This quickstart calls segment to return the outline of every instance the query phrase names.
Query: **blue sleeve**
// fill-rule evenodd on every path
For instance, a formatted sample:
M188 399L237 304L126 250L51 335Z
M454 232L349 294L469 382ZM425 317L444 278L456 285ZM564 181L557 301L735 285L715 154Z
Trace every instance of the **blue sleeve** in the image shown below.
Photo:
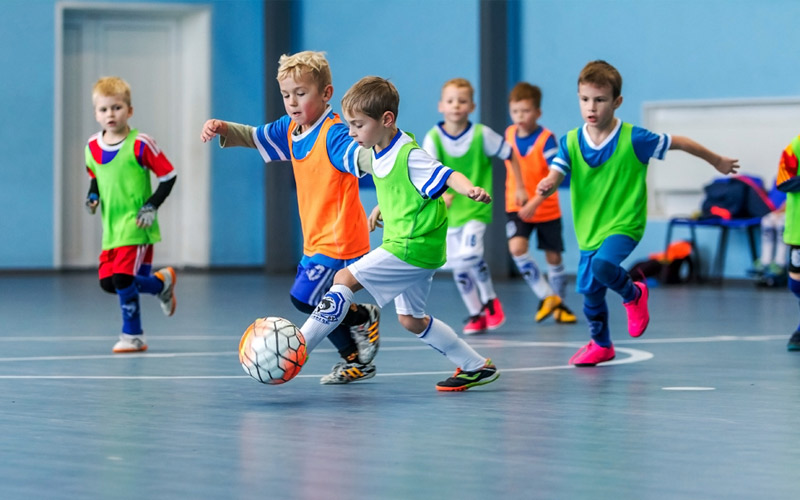
M559 147L555 136L551 134L548 138L545 144L544 149L544 156L546 160L548 165L552 165L552 163L559 151Z
M342 123L336 123L330 127L326 139L327 150L330 162L336 169L345 173L349 173L357 177L361 176L357 170L357 155L358 145L349 135L348 127Z
M285 115L274 122L260 126L255 129L255 143L265 160L290 160L291 156L289 148L288 133L290 122L290 117Z
M670 145L671 141L670 136L666 134L657 134L641 127L633 126L631 136L632 144L636 155L640 162L647 164L651 158L663 160Z
M567 143L567 136L565 135L560 139L559 144L558 152L552 160L551 166L562 172L565 176L571 172L571 163Z

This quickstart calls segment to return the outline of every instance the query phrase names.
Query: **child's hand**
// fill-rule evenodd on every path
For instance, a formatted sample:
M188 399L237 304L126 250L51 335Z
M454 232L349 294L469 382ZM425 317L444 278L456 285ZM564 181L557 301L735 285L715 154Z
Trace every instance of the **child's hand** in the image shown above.
M555 184L552 180L546 177L541 180L537 186L537 193L542 196L546 196L555 188Z
M153 225L156 215L156 207L149 203L142 206L137 215L136 223L138 228L147 228Z
M442 199L444 200L445 204L448 209L451 207L455 195L449 192L447 192L442 195Z
M474 201L488 204L491 203L491 197L486 190L480 187L474 187L469 189L467 196Z
M85 206L90 215L94 215L99 204L99 196L95 193L90 193L86 200Z
M735 174L740 167L738 163L738 159L734 159L723 156L720 156L719 160L714 164L714 168L718 171L723 174Z
M369 231L372 232L378 227L383 228L382 216L380 210L378 206L375 206L368 218Z
M541 204L544 199L541 194L538 194L525 203L522 207L518 212L519 218L523 220L527 220L531 219L538 208Z
M523 187L517 187L515 194L515 200L518 206L523 206L528 200L527 190Z
M228 132L228 128L227 123L221 120L214 119L210 119L205 122L201 135L201 139L204 143L209 141L218 135L226 136Z

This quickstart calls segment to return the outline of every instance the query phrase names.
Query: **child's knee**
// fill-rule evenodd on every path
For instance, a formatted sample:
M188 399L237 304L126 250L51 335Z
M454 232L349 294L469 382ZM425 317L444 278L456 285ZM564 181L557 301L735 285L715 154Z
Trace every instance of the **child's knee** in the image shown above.
M129 288L134 282L134 276L126 274L114 274L111 279L115 290L119 290Z
M112 294L116 294L116 290L114 286L113 281L111 277L106 277L99 280L99 284L102 290L108 293Z
M398 314L398 320L403 327L407 330L417 335L421 334L425 330L427 326L427 318L416 318L412 315L408 315Z
M519 236L511 238L508 242L509 250L512 256L519 256L523 255L527 253L529 248L529 244L528 239Z
M591 269L592 273L596 278L599 281L603 283L608 283L612 281L616 278L619 268L617 265L604 259L594 258L591 264Z

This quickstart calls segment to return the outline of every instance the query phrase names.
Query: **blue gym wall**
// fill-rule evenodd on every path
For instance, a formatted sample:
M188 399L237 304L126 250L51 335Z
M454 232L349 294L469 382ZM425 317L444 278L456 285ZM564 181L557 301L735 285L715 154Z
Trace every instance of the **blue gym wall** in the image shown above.
M796 95L800 94L793 41L795 19L800 18L800 3L787 0L744 1L740 0L621 0L602 2L583 0L513 1L519 39L513 48L510 73L540 85L544 92L542 123L560 134L581 123L575 96L577 72L589 59L604 58L616 65L624 76L622 119L641 124L643 101ZM439 117L435 107L442 81L455 76L466 77L479 87L479 0L402 0L379 2L367 0L302 0L295 2L293 50L326 50L333 68L336 110L343 92L362 75L375 74L393 79L401 94L400 126L421 136ZM0 234L11 236L0 247L0 269L50 269L53 262L53 124L55 0L5 0L0 29L0 41L6 49L0 55L5 78L0 79L0 104L4 118L0 123L0 134L7 142L0 177ZM275 76L263 63L263 2L254 0L164 2L160 3L198 3L212 7L212 115L253 124L264 120L264 80ZM218 151L212 152L212 266L261 265L264 256L263 167L257 155L247 151ZM661 248L665 231L663 221L650 221L645 238L632 259ZM749 263L743 239L733 236L727 274L738 277ZM576 258L570 224L564 229L571 246L565 260L574 273Z

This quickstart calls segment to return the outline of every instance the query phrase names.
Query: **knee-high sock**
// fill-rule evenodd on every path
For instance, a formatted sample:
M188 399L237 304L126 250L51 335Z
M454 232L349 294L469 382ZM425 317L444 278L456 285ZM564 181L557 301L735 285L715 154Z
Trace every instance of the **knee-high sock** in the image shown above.
M483 305L476 284L471 275L468 268L453 269L453 277L462 299L467 309L470 316L476 316L481 312Z
M122 315L122 333L133 335L139 335L143 333L141 325L139 302L139 294L135 283L123 289L117 289L117 293L119 298Z
M596 293L585 295L584 300L584 313L588 321L591 337L597 344L603 347L609 347L611 344L610 333L608 325L608 311L607 304L604 297L605 291Z
M766 267L770 265L773 261L773 255L775 251L776 241L776 228L773 226L763 226L761 232L761 264Z
M512 256L515 263L519 271L534 293L540 299L556 294L542 274L532 257L527 253L520 256Z
M556 294L560 296L563 300L565 296L566 288L566 275L563 263L556 265L548 265L548 279Z
M481 302L485 304L497 297L494 289L490 271L487 263L481 258L479 262L472 266L469 270L470 275L476 284Z
M315 309L300 329L306 341L306 348L309 353L326 337L339 325L349 310L349 307L353 300L353 292L347 286L334 284L325 295Z
M457 366L465 371L474 371L479 369L485 364L486 359L481 356L457 335L453 329L445 323L431 316L427 329L417 336L419 339L441 353Z
M792 293L800 300L800 281L794 279L790 276L788 280L788 286ZM796 330L800 331L800 324Z
M146 276L137 274L134 278L134 282L139 292L154 295L160 293L164 287L164 282L153 275L148 275Z
M639 293L637 287L635 287L632 280L624 268L606 260L595 258L592 262L591 269L596 279L610 289L622 296L624 302L629 302L638 298Z

